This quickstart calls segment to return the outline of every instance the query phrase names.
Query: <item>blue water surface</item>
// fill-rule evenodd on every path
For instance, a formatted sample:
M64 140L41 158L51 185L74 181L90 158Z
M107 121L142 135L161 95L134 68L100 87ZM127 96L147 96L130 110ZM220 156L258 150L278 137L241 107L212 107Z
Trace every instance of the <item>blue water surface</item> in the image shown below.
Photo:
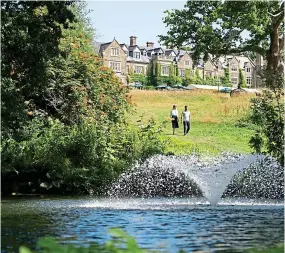
M139 245L144 248L165 252L177 252L183 248L186 252L201 251L215 251L229 249L240 249L252 247L264 247L283 242L284 236L284 206L282 202L266 200L228 199L220 201L217 206L210 206L205 199L169 198L139 199L73 198L45 198L41 199L2 199L1 222L1 252L18 252L19 245L25 245L34 248L37 239L44 236L52 236L62 243L71 243L88 246L92 242L102 243L111 238L107 229L114 227L120 227L136 239Z

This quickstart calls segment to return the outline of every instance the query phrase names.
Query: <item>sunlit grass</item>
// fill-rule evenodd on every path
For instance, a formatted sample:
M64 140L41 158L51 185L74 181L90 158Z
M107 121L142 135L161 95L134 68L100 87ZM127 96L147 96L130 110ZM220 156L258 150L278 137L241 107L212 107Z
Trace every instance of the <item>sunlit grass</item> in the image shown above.
M228 94L219 93L215 91L205 91L201 90L185 91L147 91L131 90L132 99L135 104L135 112L129 116L134 123L142 117L142 124L152 117L160 123L165 122L166 126L164 130L164 138L168 140L167 151L178 154L195 152L208 153L219 153L223 151L230 151L234 152L247 153L251 151L248 145L249 139L253 131L247 128L239 128L235 126L236 122L247 115L250 107L250 98L255 95L249 94L236 97L232 97ZM176 135L172 136L171 122L169 116L173 104L177 105L179 112L181 112L186 104L191 112L192 121L191 130L187 136L183 136L183 126L180 121L180 128L176 130Z

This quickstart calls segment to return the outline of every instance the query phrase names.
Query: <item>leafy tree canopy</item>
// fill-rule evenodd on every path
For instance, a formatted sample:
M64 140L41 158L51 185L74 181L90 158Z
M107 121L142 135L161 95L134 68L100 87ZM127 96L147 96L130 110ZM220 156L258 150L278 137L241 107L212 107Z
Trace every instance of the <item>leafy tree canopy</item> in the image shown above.
M227 1L192 1L188 0L183 10L168 10L164 12L168 15L163 20L169 30L166 35L159 35L160 41L169 46L174 46L181 47L190 46L194 52L193 57L196 62L202 56L206 61L211 53L213 55L240 54L246 52L256 52L266 58L268 69L275 69L279 68L283 70L282 62L284 42L284 36L283 32L284 26L284 0L270 1Z
M1 65L2 97L1 102L2 114L2 130L6 133L9 131L18 131L23 125L28 118L29 105L32 99L36 103L40 103L39 95L44 87L48 84L48 79L46 70L49 59L59 56L60 54L59 46L62 35L62 27L68 28L68 23L73 21L75 17L69 6L73 3L68 1L57 2L47 1L1 1Z
M2 128L4 135L20 132L28 121L34 118L46 119L50 117L58 119L65 124L78 124L85 118L91 118L96 122L101 116L106 117L113 122L120 120L128 104L129 99L124 88L111 70L103 65L102 59L96 53L92 44L94 36L94 31L86 18L85 3L67 2L19 2L2 2L2 102L2 117L3 121Z

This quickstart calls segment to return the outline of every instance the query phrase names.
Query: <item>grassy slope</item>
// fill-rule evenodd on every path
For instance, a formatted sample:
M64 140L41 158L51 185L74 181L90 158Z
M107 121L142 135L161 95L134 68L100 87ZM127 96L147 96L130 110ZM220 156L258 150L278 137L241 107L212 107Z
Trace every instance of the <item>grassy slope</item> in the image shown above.
M189 153L194 151L205 153L218 153L222 151L229 151L241 153L247 153L251 151L248 142L253 131L245 127L241 128L235 126L237 120L244 117L250 106L249 100L252 95L245 95L238 97L232 98L227 94L218 93L214 91L147 91L131 90L132 99L136 106L136 112L130 115L131 121L136 122L143 115L143 123L152 117L160 123L166 122L164 130L164 138L168 140L167 151L179 154ZM191 130L187 136L183 136L183 126L180 121L180 128L176 130L176 134L174 137L172 134L171 122L169 116L173 104L177 105L180 114L184 107L184 105L188 105L189 110L191 111L192 123Z

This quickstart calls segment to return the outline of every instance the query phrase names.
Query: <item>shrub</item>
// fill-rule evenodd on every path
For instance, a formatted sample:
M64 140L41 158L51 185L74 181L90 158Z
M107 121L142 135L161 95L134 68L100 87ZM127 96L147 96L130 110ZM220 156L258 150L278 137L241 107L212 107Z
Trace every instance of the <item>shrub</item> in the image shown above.
M284 89L283 87L284 83L284 79L283 75L278 72L270 71L265 71L263 74L266 79L266 84L269 89L264 90L262 94L251 100L252 104L251 109L251 115L250 117L251 121L255 126L256 132L252 137L250 141L250 145L257 153L262 151L267 154L271 155L278 159L282 166L284 163Z
M136 161L164 151L164 143L159 139L160 129L154 121L150 121L146 126L140 128L129 123L117 123L112 125L106 117L101 117L96 124L91 121L85 120L81 124L72 126L66 126L58 120L50 120L44 124L43 122L35 119L31 121L29 125L25 127L21 140L17 142L14 138L5 139L2 143L2 171L17 171L20 179L26 173L36 174L37 178L32 187L35 191L61 193L88 193L93 192L97 194L104 193L105 186L118 177L122 171L129 168Z

